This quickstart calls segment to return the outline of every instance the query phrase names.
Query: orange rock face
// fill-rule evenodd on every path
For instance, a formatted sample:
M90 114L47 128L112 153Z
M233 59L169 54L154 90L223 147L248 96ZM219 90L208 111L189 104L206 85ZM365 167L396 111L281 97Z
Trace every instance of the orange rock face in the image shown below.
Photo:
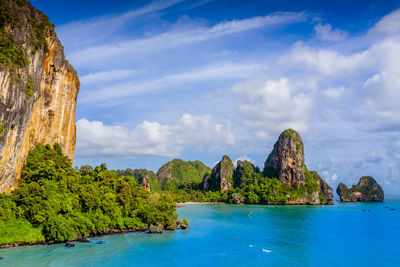
M10 192L20 185L21 171L29 151L39 144L50 144L59 143L63 149L65 155L73 162L76 139L75 110L80 83L76 72L64 57L63 48L55 33L54 28L49 29L45 36L48 46L48 51L43 47L38 49L31 46L30 39L32 29L30 25L24 25L20 28L14 29L10 27L9 31L16 41L22 42L29 64L23 67L0 68L0 122L5 130L1 137L0 144L0 192ZM32 94L27 94L26 90L28 82L33 82Z

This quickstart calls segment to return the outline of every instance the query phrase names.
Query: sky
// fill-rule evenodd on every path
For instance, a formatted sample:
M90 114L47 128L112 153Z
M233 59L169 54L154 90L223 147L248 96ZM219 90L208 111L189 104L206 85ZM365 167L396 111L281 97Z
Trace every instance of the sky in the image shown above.
M33 5L44 12L56 26L56 31L65 49L66 57L78 72L81 83L77 106L77 142L74 165L106 163L110 169L145 168L157 171L160 166L171 159L200 160L212 168L226 153L234 160L249 160L262 168L265 161L280 133L287 128L293 128L301 134L305 147L305 158L308 169L317 171L335 189L338 183L356 184L361 176L372 175L382 186L386 194L400 194L400 2L387 0L337 1L299 1L293 0L271 1L194 0L129 1L125 0L103 1L67 1L31 0Z

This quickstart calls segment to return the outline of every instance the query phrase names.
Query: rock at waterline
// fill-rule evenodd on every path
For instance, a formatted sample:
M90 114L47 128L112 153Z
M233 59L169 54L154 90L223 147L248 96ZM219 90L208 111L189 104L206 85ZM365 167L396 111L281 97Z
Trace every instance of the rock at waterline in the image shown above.
M244 202L244 201L243 197L236 193L235 193L233 194L232 195L232 199L234 204L243 204Z
M73 242L68 241L68 243L67 241L65 246L68 247L74 247L75 245L75 243Z
M160 234L164 232L163 228L160 226L156 226L158 227L151 228L146 231L146 233L151 234Z

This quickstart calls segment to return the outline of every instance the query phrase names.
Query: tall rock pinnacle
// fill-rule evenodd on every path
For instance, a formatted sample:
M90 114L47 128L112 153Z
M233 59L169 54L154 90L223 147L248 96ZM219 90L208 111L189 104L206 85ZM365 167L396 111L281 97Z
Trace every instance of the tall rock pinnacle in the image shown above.
M296 131L289 129L281 133L278 140L275 144L273 150L268 157L264 165L264 175L277 178L283 183L293 187L297 182L301 185L305 185L306 181L304 173L305 173L306 169L304 161L304 147L300 136Z

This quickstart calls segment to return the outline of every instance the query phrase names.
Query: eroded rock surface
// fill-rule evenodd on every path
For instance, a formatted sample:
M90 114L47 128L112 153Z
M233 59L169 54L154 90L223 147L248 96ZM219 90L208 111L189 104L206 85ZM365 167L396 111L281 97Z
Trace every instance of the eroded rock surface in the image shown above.
M203 178L203 184L208 186L207 187L206 189L213 191L226 191L233 187L233 177L234 169L235 169L232 161L228 156L224 155L221 161L212 169L211 174L209 177L205 177L205 181Z
M324 181L316 171L310 171L311 174L314 180L318 183L320 190L321 193L323 194L327 201L332 201L333 197L333 191L331 187Z
M264 165L264 174L271 178L276 177L283 183L293 187L298 183L304 186L306 182L304 173L306 169L304 162L304 150L303 143L299 134L295 130L289 129L281 133L278 140L275 144L273 150L268 157Z
M25 60L21 57L13 59L9 62L2 61L0 67L0 125L2 129L0 144L0 192L9 192L19 186L21 170L28 152L39 143L52 145L56 143L60 144L65 154L72 161L74 157L74 152L76 140L75 115L75 110L79 86L79 80L76 72L64 57L63 48L55 32L54 27L43 13L34 9L27 1L5 0L0 2L0 9L7 19L1 20L0 25L2 32L0 37L7 39L13 48L23 53Z

